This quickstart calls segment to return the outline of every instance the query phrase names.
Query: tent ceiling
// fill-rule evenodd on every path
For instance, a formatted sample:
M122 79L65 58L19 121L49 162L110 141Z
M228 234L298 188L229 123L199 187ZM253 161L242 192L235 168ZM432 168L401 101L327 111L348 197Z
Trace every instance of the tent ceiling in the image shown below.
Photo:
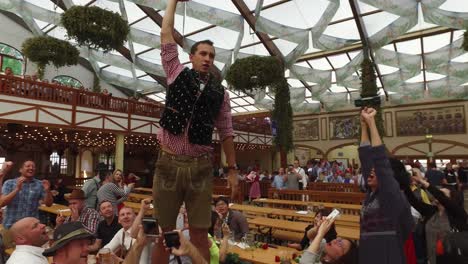
M180 35L179 45L180 61L190 66L187 51L194 41L210 39L215 43L217 55L215 65L221 71L225 71L236 59L254 55L271 55L283 57L288 66L286 73L291 89L291 101L296 112L312 112L320 110L320 103L329 111L352 108L351 101L359 96L360 81L359 65L362 59L362 43L369 43L379 77L377 83L387 102L401 104L426 99L467 99L468 89L464 86L468 81L468 55L460 48L463 37L463 28L468 27L468 1L452 0L243 0L193 0L185 4L179 4L174 27ZM161 66L159 35L161 19L164 15L166 0L28 0L24 1L0 0L0 9L15 13L24 19L27 25L37 34L45 33L57 38L66 39L66 32L59 24L58 16L73 5L85 5L98 6L121 14L128 19L132 29L128 41L122 49L105 54L81 50L82 56L87 58L104 81L143 92L161 103L165 101L164 72ZM247 95L230 90L233 114L271 109L274 95L268 91L264 93L258 92Z

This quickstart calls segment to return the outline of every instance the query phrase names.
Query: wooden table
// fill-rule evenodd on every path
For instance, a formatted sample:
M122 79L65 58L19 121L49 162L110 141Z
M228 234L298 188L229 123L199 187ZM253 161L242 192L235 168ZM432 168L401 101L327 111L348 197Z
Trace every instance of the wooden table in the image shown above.
M143 194L135 193L129 193L128 197L133 199L141 201L141 200L149 198L150 199L154 198L152 196L152 195Z
M152 193L152 188L138 187L134 188L135 191L143 192Z
M320 202L307 201L285 200L276 199L262 198L253 200L255 203L275 205L279 205L293 207L300 207L304 208L310 205L317 206L321 206L331 209L338 208L342 210L343 214L350 214L359 215L362 207L361 205L351 204L328 203Z
M231 204L230 207L230 209L254 214L271 215L275 208L266 207L262 207L251 205L235 204Z
M235 245L229 245L228 253L235 253L239 255L240 259L246 261L251 262L257 264L268 264L275 263L275 256L286 255L292 259L294 253L298 255L301 253L296 250L291 248L278 246L277 248L270 247L265 250L261 248L257 248L253 250L249 250L243 249ZM297 263L292 261L291 263Z
M39 210L50 213L58 215L60 210L62 210L62 215L65 216L69 216L71 215L71 211L69 207L62 205L53 203L50 207L48 207L44 205L39 206Z
M273 209L271 213L271 215L280 216L278 217L282 218L286 220L299 221L305 221L309 223L313 222L315 214L303 214L297 213L297 211L296 210L284 209ZM360 227L360 216L357 215L343 214L338 218L336 219L335 224L338 226L346 226L358 228ZM291 219L286 219L289 218Z
M127 201L125 201L124 204L125 206L133 209L135 213L138 213L140 211L141 205L140 203L131 202ZM152 215L153 213L153 209L152 209L145 211L145 215Z
M264 217L260 217L256 218L247 220L249 224L255 225L258 227L269 227L269 238L271 241L272 229L284 230L289 231L300 233L304 233L305 229L308 225L308 223L302 222L295 222L286 220L266 218ZM339 226L337 224L336 229L338 236L350 239L355 240L359 239L359 235L360 233L359 228L355 228Z

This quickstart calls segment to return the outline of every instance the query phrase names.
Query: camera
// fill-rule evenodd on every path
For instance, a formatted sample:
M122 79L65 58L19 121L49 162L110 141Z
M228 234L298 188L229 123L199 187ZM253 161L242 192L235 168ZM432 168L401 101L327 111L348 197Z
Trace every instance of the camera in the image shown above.
M355 107L362 107L370 105L379 105L381 104L381 100L380 96L377 95L377 96L361 98L357 99L354 101Z
M144 233L149 237L155 237L159 235L159 228L157 219L156 219L149 217L144 217L142 220L142 224Z
M166 232L164 233L164 237L166 245L169 248L173 248L171 247L177 248L180 246L180 242L179 233L176 231L169 231L171 232Z

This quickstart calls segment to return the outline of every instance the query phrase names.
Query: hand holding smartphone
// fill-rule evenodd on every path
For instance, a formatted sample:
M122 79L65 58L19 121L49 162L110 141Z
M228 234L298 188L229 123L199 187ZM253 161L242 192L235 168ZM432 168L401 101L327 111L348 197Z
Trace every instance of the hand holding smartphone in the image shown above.
M340 212L339 210L335 209L325 218L328 219L335 219L339 217L341 213Z
M151 217L144 217L142 220L142 224L144 233L149 237L154 237L159 236L159 227L157 219L155 219Z
M164 236L166 247L170 248L174 247L175 248L179 248L180 246L180 240L179 233L176 231L169 231L171 232L166 232L165 231Z

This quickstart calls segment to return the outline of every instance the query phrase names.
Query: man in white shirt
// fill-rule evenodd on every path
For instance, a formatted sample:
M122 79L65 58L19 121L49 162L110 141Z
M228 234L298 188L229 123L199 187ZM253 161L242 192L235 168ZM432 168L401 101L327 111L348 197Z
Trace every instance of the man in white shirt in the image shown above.
M13 238L16 244L16 247L12 254L6 263L9 264L23 263L28 264L48 264L47 258L42 255L44 249L40 247L49 240L44 224L41 224L39 220L33 217L26 217L13 224L10 230Z
M121 260L125 259L125 256L135 242L135 240L131 236L131 228L133 223L135 219L135 214L132 208L127 207L123 207L119 212L118 219L119 223L122 225L122 229L120 229L109 243L102 248L110 248L111 252L116 253L120 248L120 251L117 257L121 258ZM149 254L148 247L145 247L142 252L140 259L140 264L145 264L150 263L149 258Z
M300 190L304 190L307 189L307 182L308 178L306 174L304 169L301 167L300 166L299 161L300 160L296 159L294 161L294 170L295 174L300 176L299 184L299 188Z

